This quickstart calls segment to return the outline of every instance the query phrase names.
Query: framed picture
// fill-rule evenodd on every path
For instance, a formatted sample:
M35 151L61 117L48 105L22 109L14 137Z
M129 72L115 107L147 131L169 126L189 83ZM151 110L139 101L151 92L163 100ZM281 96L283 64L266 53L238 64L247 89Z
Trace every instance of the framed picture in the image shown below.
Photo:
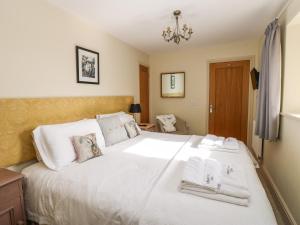
M174 72L170 73L161 73L161 97L164 98L184 98L185 96L185 73L183 72Z
M76 57L77 77L77 83L100 84L99 83L99 53L94 51L89 50L78 46L76 46Z

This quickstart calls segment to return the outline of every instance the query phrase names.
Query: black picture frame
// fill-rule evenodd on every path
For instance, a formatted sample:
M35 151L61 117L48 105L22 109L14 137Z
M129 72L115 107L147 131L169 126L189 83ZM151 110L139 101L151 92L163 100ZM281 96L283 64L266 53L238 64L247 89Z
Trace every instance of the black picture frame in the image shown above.
M99 85L100 83L100 72L99 66L100 68L99 59L99 53L79 46L75 46L76 52L76 65L77 79L77 83L94 84ZM83 60L85 59L85 65L83 61ZM86 70L87 65L88 66L88 70ZM83 54L86 53L86 55Z

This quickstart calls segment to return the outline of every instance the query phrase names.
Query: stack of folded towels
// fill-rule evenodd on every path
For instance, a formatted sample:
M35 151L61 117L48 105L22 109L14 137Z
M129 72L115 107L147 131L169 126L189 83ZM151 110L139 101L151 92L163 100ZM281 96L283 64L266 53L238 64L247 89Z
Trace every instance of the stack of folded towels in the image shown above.
M244 206L248 206L249 202L250 195L247 184L246 179L244 172L241 168L236 165L223 164L218 161L214 159L203 159L199 157L191 157L187 162L184 171L182 180L180 186L180 190L185 193L193 194L194 195L216 200L230 203Z
M230 137L225 139L224 137L219 137L214 135L208 134L203 138L199 144L199 147L208 147L209 149L216 150L220 150L232 152L237 152L239 149L240 151L240 146L238 140L235 138Z

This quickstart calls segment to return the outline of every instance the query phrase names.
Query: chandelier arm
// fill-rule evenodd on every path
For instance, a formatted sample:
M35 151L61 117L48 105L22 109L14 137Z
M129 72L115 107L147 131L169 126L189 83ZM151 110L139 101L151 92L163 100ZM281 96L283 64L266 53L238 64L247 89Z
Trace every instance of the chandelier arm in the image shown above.
M188 36L180 35L180 37L186 40L186 41L190 39L191 36L190 35Z
M171 42L175 37L175 35L176 37L175 32L170 39Z

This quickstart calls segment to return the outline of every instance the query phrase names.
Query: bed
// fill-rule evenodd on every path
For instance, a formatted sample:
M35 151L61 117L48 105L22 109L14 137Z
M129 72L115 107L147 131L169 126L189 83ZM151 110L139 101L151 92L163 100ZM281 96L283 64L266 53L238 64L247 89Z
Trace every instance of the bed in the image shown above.
M47 168L41 163L36 163L26 168L21 172L26 176L25 197L28 218L40 224L59 225L115 225L119 224L126 225L231 225L276 225L277 223L269 201L257 175L255 168L245 145L242 143L242 151L238 153L230 153L196 149L194 143L201 140L200 136L166 134L151 132L144 132L136 137L103 149L104 155L87 161L81 164L75 163L59 171L53 171ZM251 194L250 205L245 207L203 198L179 192L178 188L185 162L189 157L196 155L213 158L227 162L237 162L244 167L247 175L247 180Z

